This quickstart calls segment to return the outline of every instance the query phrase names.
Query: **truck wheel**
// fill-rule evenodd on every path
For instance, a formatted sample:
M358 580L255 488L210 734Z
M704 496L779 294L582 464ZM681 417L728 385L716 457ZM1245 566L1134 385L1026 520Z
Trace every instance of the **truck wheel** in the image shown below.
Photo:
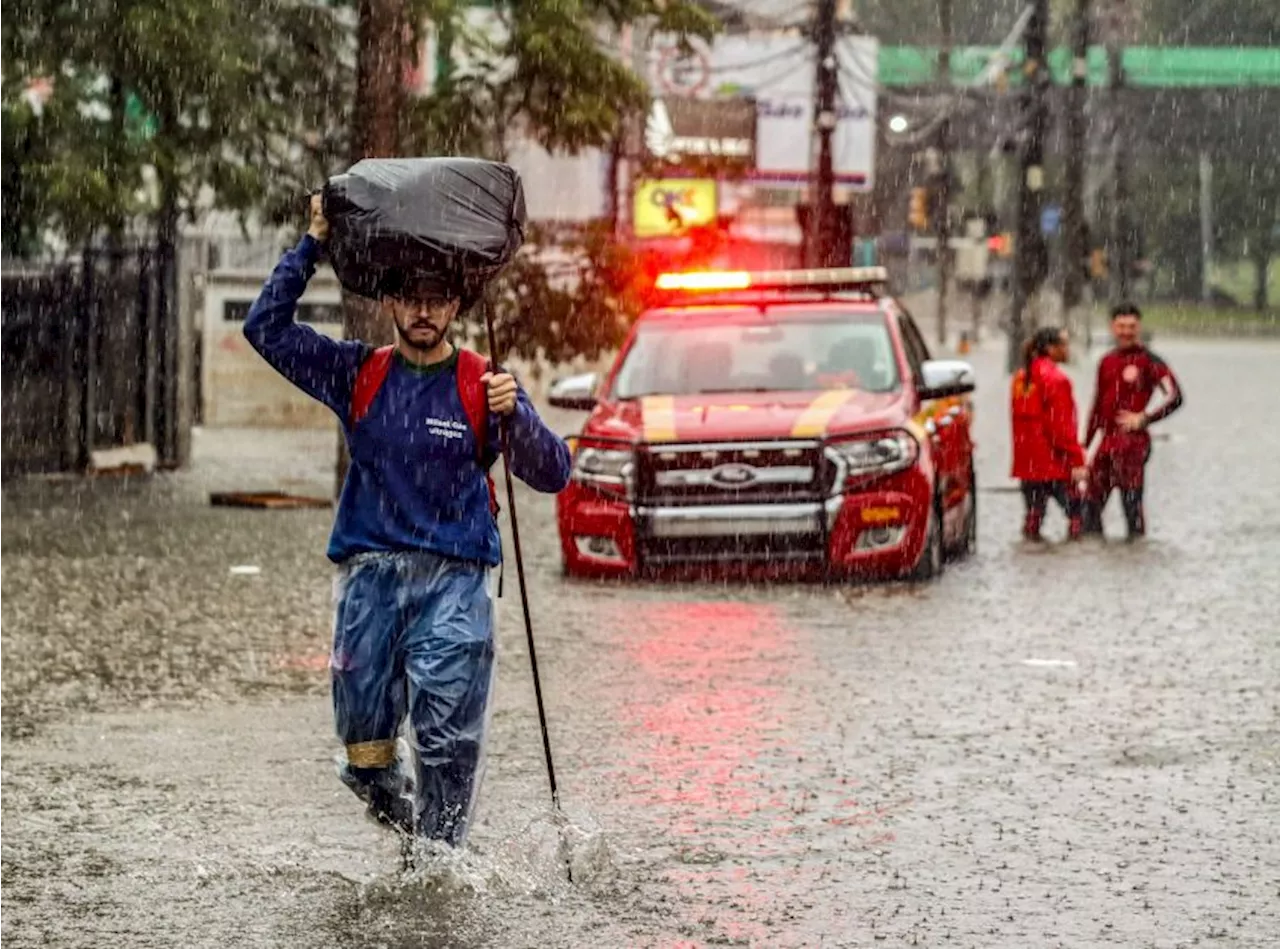
M942 525L939 505L936 500L931 508L929 520L926 530L926 539L917 564L906 578L912 582L925 582L934 579L942 573L945 565Z
M978 497L976 485L976 473L971 468L970 479L969 509L966 518L962 535L953 552L953 559L957 560L966 558L976 553L978 542Z

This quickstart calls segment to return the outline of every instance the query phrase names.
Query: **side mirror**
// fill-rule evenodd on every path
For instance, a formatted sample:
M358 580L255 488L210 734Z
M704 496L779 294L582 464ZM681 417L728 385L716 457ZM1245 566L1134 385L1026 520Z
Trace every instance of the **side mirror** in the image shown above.
M923 363L921 377L918 387L918 395L921 401L931 400L972 393L976 387L976 377L970 364L960 360L931 360Z
M590 411L596 406L597 400L595 394L599 379L596 373L588 373L559 380L552 384L549 395L549 402L552 406L564 409Z

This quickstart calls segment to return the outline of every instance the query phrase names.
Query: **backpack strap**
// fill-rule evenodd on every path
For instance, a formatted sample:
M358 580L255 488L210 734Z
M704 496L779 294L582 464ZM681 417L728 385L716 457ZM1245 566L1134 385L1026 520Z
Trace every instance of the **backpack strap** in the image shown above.
M367 415L376 396L388 376L394 352L394 346L388 345L374 350L365 359L359 368L354 384L350 412L350 422L353 426L358 423Z
M459 348L458 353L457 382L460 399L475 439L477 463L485 474L489 492L491 513L496 517L500 510L493 478L489 472L491 460L486 458L488 447L487 435L489 414L487 389L480 379L489 369L487 360L473 351Z

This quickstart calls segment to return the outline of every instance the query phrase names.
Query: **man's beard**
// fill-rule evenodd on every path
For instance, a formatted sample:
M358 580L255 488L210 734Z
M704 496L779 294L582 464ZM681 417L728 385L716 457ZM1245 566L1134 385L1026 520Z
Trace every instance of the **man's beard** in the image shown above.
M421 352L428 352L438 346L444 338L444 331L433 324L429 323L420 329L430 330L431 335L426 342L418 342L411 339L407 332L399 323L395 322L397 333L403 343L411 349Z

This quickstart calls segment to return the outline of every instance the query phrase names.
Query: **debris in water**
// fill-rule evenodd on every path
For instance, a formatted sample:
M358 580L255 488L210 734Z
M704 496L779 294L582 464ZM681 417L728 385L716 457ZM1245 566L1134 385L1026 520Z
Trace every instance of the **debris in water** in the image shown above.
M149 474L156 468L157 454L154 446L148 443L143 443L108 449L91 451L89 470L94 475L120 475Z
M258 575L262 572L260 566L254 565L232 565L229 571L231 575Z
M210 494L211 506L266 509L330 508L333 500L326 498L296 495L280 492L223 492Z

